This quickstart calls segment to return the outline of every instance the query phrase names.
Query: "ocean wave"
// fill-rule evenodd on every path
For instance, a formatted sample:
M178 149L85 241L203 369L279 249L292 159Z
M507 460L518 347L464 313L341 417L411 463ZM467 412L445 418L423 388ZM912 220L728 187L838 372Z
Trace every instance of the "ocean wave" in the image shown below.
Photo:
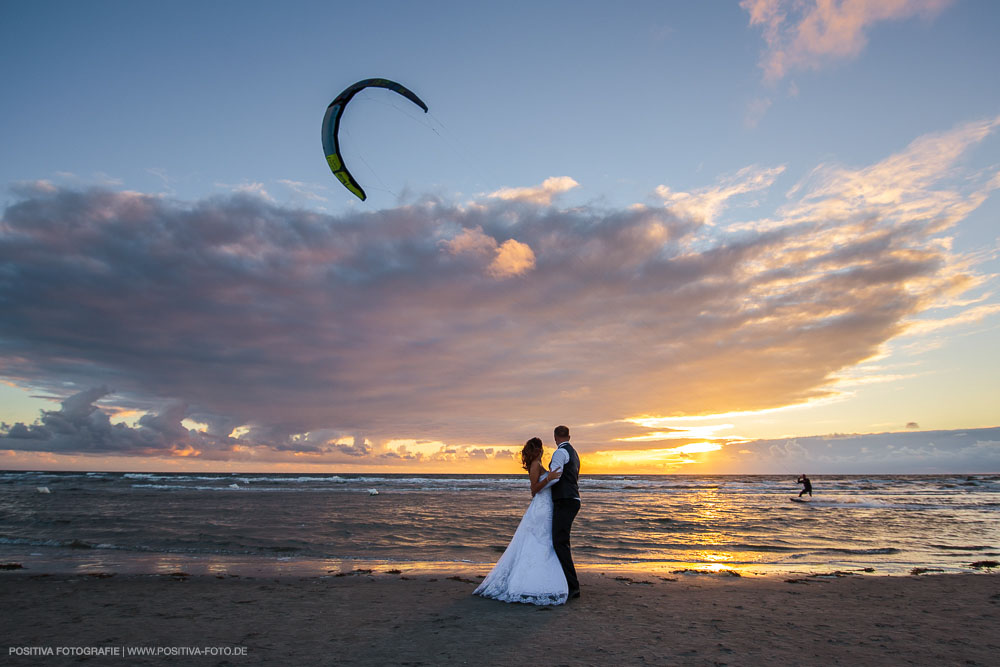
M969 551L986 551L996 548L991 546L976 545L970 546L952 545L930 544L929 546L932 548L944 550Z
M813 507L835 508L902 510L950 510L973 509L986 505L985 503L964 503L956 502L952 504L942 503L940 498L935 498L933 502L925 501L915 498L902 498L884 499L861 496L853 497L839 496L835 497L814 497L806 502Z
M283 554L296 554L306 552L308 548L284 545L251 545L228 542L220 544L230 544L232 548L204 543L179 543L157 546L138 544L125 545L105 542L90 542L79 539L60 539L0 537L0 545L32 547L45 547L76 550L103 550L144 553L193 554L228 555ZM312 554L318 557L324 555L314 550Z
M191 475L144 473L127 473L122 475L123 479L140 480L149 480L178 482L197 481L219 481L230 482L238 480L248 484L260 482L285 483L299 483L322 482L342 483L348 481L344 478L336 475L318 477L310 476L285 477L240 475L235 474L225 475Z
M67 539L60 539L0 537L0 544L4 545L21 546L34 546L61 547L75 549L92 549L101 546L82 540L73 538Z
M0 537L0 545L29 546L65 546L63 540L49 539L11 538L13 537Z
M133 483L130 488L170 491L198 491L221 492L234 492L247 494L262 493L282 494L287 493L295 494L302 493L310 494L321 493L340 493L373 495L368 487L354 487L350 488L338 487L324 487L320 486L291 488L287 487L267 487L248 485L241 486L235 483L224 486L214 486L171 484L147 484ZM417 490L392 490L392 495L405 495ZM385 490L376 495L386 495Z
M316 482L325 483L334 483L339 484L349 482L351 480L335 475L318 477L312 476L284 477L238 477L239 480L249 484L262 482L279 483L290 483L299 484Z
M131 484L131 488L143 488L163 490L189 490L212 491L230 491L234 489L228 487L202 486L174 484Z
M172 484L144 484L136 483L131 485L132 488L139 488L161 490L172 490L230 492L257 493L312 493L332 491L341 492L345 490L337 487L307 487L297 488L279 487L241 486L235 483L224 486L215 486ZM361 489L355 489L359 493Z
M29 471L20 471L16 472L10 472L0 473L0 482L18 482L26 480L37 481L48 480L58 476L54 473L50 473Z
M810 549L809 551L814 554L843 554L859 556L872 555L889 555L902 553L902 550L892 547L880 547L863 549L839 548L832 547L820 549Z

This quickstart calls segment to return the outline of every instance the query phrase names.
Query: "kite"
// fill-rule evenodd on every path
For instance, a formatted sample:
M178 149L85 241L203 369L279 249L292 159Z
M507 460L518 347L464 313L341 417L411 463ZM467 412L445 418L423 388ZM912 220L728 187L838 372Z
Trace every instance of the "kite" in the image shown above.
M426 114L429 110L425 103L411 91L400 84L386 79L374 78L363 80L353 84L340 93L327 108L322 126L322 142L327 161L332 172L342 183L349 190L363 201L366 200L366 193L345 166L340 151L338 136L340 121L346 105L358 92L368 87L379 87L391 90L405 97L423 109Z

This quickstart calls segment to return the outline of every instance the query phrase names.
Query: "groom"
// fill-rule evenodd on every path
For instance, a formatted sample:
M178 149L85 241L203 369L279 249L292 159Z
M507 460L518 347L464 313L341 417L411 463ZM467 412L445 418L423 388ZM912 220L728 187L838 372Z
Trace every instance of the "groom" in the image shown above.
M562 474L551 487L553 506L552 533L554 549L565 575L567 581L569 598L578 598L580 594L579 584L570 550L570 534L573 522L581 506L578 485L580 462L577 453L570 443L570 436L568 427L561 425L554 428L554 437L557 448L553 454L549 466L550 470L562 469Z

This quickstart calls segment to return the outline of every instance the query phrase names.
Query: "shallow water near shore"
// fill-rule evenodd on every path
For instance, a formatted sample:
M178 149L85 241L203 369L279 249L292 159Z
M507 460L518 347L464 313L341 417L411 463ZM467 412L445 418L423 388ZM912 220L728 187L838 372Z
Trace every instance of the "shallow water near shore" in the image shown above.
M524 475L333 475L34 472L0 471L0 562L17 562L34 571L78 571L309 574L345 573L356 570L484 573L504 549L530 499ZM1000 475L813 476L814 496L810 503L790 503L799 490L791 476L676 476L587 476L581 482L582 510L573 529L574 558L583 570L665 573L681 570L734 571L745 575L871 569L880 574L908 573L915 567L951 572L970 571L970 563L1000 557Z

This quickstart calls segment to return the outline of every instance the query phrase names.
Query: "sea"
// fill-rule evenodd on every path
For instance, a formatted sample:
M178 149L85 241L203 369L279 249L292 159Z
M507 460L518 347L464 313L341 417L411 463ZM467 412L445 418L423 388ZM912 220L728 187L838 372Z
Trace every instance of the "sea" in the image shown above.
M531 498L526 475L156 473L0 471L0 564L41 572L199 573L325 575L360 571L486 573L504 550ZM973 571L972 564L1000 559L1000 475L963 475L819 475L812 477L814 495L807 503L791 502L800 489L793 476L661 475L594 475L581 478L582 508L572 529L572 550L579 570L724 573L744 576L805 573L868 572L894 574Z

